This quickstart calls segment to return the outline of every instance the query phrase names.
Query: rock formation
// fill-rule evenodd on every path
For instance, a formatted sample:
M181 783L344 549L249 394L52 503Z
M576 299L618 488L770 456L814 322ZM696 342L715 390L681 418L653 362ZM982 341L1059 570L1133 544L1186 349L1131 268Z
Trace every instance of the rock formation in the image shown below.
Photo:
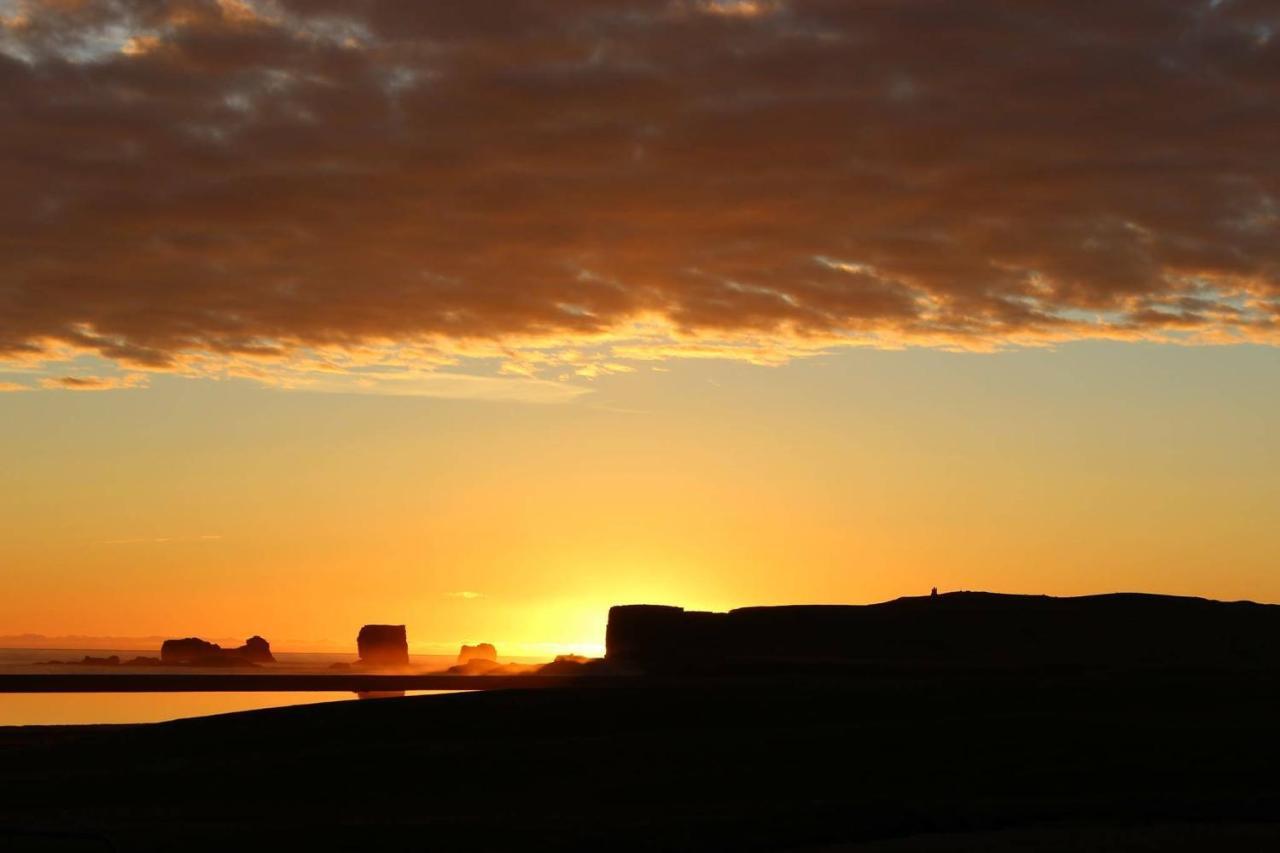
M247 640L244 645L234 649L224 649L217 644L193 637L163 641L160 661L167 665L220 666L252 665L276 662L265 639L255 635Z
M453 666L446 671L449 674L462 675L482 675L507 674L507 667L497 661L481 658L474 658Z
M260 636L255 635L247 640L243 646L232 651L233 654L254 663L274 663L275 659L271 653L268 641Z
M221 655L223 651L219 645L193 637L167 640L162 643L161 652L161 659L164 664L172 665L195 664Z
M406 629L404 625L366 625L361 628L357 640L360 663L365 665L400 666L407 665L409 661Z
M120 658L116 655L112 655L108 657L101 657L85 656L81 662L82 665L97 666L116 666L120 664Z
M541 675L584 675L608 672L608 666L603 659L587 657L575 654L557 655L553 662L540 666L536 672Z
M461 665L473 660L497 661L497 653L495 648L492 644L486 643L481 643L473 646L469 645L463 645L457 658L457 663Z
M86 655L79 661L73 661L51 660L37 663L36 666L61 665L98 666L161 666L161 659L154 657L144 657L140 656L126 661L121 660L118 655L112 655L108 657L95 657Z

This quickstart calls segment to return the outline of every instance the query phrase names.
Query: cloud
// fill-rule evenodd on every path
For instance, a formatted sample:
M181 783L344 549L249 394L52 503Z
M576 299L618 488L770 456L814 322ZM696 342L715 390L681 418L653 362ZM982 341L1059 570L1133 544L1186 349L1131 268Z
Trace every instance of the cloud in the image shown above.
M631 359L732 358L770 364L846 345L987 348L1098 337L1205 343L1280 340L1280 176L1275 167L1274 117L1280 108L1280 15L1271 3L1154 0L1109 4L999 2L856 4L831 0L659 0L417 4L388 0L88 0L0 3L0 359L33 363L67 350L94 353L128 369L277 379L285 362L327 351L334 376L421 355L420 371L496 356L515 374L588 377Z
M41 387L48 389L56 389L78 391L102 391L146 387L149 382L147 375L136 373L131 373L119 376L70 375L44 378L40 380Z
M31 390L30 386L12 382L4 381L0 381L0 393L21 392Z

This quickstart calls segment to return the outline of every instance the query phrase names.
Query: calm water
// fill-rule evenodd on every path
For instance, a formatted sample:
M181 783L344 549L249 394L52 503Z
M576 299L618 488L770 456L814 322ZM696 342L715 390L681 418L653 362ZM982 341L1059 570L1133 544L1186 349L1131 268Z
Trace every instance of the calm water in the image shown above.
M77 663L87 656L98 657L117 656L123 661L138 657L159 657L159 649L20 649L0 648L0 673L32 673L49 672L66 674L80 672L193 672L189 667L149 668L102 668L79 666L41 666L45 661L60 661ZM254 672L275 674L295 672L326 672L332 663L353 663L358 657L353 653L305 653L273 652L278 662L250 670L236 670L243 674ZM411 668L427 672L438 671L454 664L456 660L453 655L410 655Z
M355 694L343 692L188 692L168 693L0 694L0 726L145 723L280 706L357 700ZM0 673L27 674L50 673L64 674L117 672L144 673L193 672L189 667L105 667L46 665L47 661L79 661L86 656L105 657L115 655L126 661L139 656L158 657L158 649L84 649L68 650L44 649L0 649ZM355 654L323 653L276 653L277 663L250 670L236 670L237 674L325 673L333 663L355 661ZM438 672L456 662L453 656L411 655L411 669L423 672ZM451 691L409 691L407 695L421 695ZM395 699L371 699L366 701L391 701Z
M397 701L393 699L357 700L356 694L333 692L215 692L211 693L88 693L66 694L0 694L0 726L140 723L155 722L265 708L342 701ZM425 695L452 691L407 691L405 695Z

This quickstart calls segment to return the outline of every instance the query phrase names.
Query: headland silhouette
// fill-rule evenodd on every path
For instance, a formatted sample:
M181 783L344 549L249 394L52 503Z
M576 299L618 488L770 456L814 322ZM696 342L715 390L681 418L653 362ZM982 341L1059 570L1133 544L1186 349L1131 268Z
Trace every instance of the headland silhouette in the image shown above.
M1133 593L1062 597L966 592L936 593L927 596L906 597L872 605L812 605L742 608L723 613L692 611L670 606L626 605L610 608L606 641L608 661L650 672L721 673L770 667L780 670L826 665L963 666L1110 666L1189 665L1233 667L1280 662L1280 606L1243 602L1222 602L1199 598Z
M1069 598L943 593L864 606L767 607L708 613L648 605L620 605L610 611L605 660L568 656L514 675L487 644L462 648L448 678L485 688L468 693L291 707L140 726L0 729L1 842L67 830L127 850L385 849L926 851L1257 851L1280 846L1280 743L1275 724L1280 697L1280 607L1132 594ZM400 659L405 630L362 631L361 658ZM369 696L396 695L399 675L361 674L347 674ZM237 680L233 674L193 672L180 678Z

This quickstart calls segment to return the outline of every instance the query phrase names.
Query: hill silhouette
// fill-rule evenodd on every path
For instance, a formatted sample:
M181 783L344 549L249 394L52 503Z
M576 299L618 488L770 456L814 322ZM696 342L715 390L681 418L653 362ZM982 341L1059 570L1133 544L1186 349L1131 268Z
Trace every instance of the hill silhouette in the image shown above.
M610 610L606 641L608 661L652 671L719 672L755 668L862 664L936 666L1145 666L1160 665L1231 667L1280 663L1280 606L1138 593L1059 597L953 591L942 595L906 597L872 605L812 605L740 608L724 613L689 611L676 607L644 605L615 606Z
M1133 852L1139 850L1259 851L1280 845L1280 741L1274 729L1280 686L1275 671L1251 674L1149 670L1133 673L1071 673L1023 678L1003 673L885 671L831 683L728 679L715 684L647 679L633 687L572 687L318 704L143 726L0 730L0 830L81 832L128 851L329 850L558 851L857 850L878 839L903 839L897 850ZM113 849L99 847L7 847L0 836L0 849ZM1199 838L1200 847L1178 846L1181 838Z
M260 849L607 850L976 851L1212 851L1222 853L1280 848L1280 743L1274 720L1280 701L1280 661L1273 653L1279 623L1276 606L1130 594L1066 598L957 593L867 605L746 608L716 615L640 604L611 609L606 663L566 657L549 669L582 674L549 687L300 706L141 726L0 729L0 846L70 833L108 848L137 851Z

